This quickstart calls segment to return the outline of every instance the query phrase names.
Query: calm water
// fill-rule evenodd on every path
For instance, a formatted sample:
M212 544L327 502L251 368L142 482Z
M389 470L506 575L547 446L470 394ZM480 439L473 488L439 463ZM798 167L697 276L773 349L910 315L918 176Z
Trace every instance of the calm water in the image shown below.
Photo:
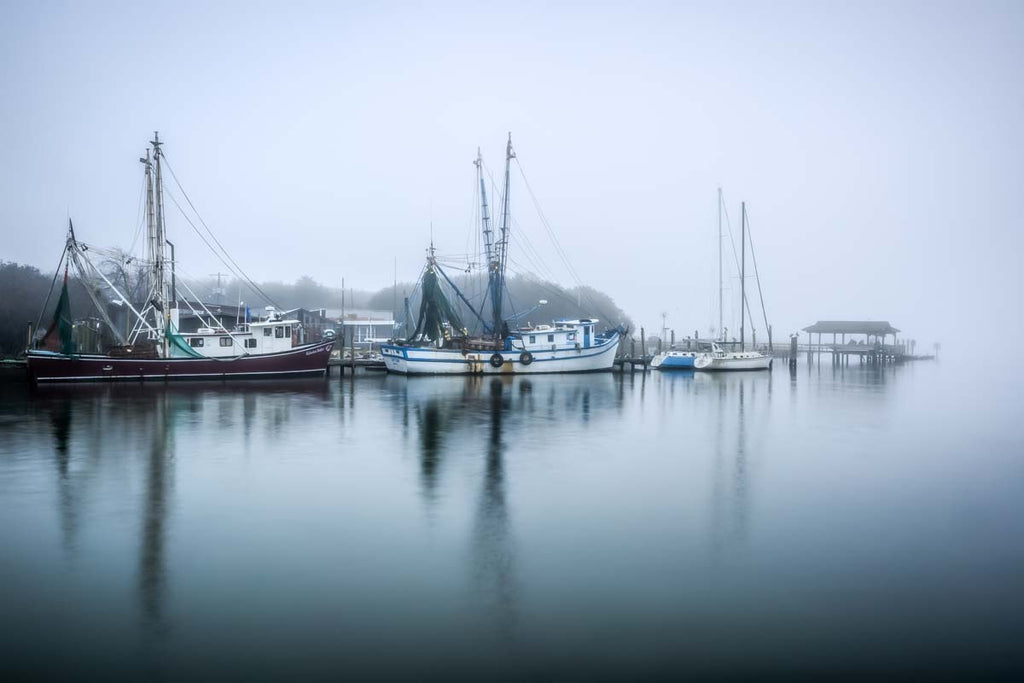
M184 677L489 679L506 677L648 679L678 675L988 674L1020 671L1019 643L1024 629L1024 402L1012 383L948 362L882 369L810 367L802 360L794 375L781 364L770 373L615 375L496 379L370 377L231 385L0 388L0 652L5 670L77 677L176 678Z

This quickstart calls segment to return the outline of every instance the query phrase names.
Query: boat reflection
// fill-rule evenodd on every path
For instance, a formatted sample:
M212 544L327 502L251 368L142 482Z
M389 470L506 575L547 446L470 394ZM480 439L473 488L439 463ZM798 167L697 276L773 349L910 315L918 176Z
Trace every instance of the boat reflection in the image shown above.
M393 414L404 430L411 414L418 432L420 491L430 516L440 500L441 480L448 458L465 455L482 459L480 488L473 514L470 542L470 575L477 609L496 640L510 646L516 639L517 605L516 557L509 492L508 459L512 453L543 456L545 438L551 434L571 432L574 424L582 430L602 412L617 410L621 403L621 392L611 374L544 377L504 377L408 378L391 375L385 379L385 388L398 394L401 405ZM515 434L517 449L509 450L509 434Z
M110 454L109 439L120 439L118 451L139 453L138 472L142 479L137 567L137 587L140 616L148 631L159 634L166 628L165 609L167 586L166 540L173 507L173 492L176 425L186 420L190 428L207 419L221 429L238 423L244 433L245 448L247 452L253 423L274 425L277 429L292 419L291 402L281 398L298 396L325 403L332 398L324 380L288 380L279 382L235 383L202 382L181 384L42 385L29 392L31 411L43 412L52 433L58 497L57 503L64 554L71 565L77 564L78 536L91 504L90 487L99 477L99 469L106 464L107 469L123 467L125 462L104 462L104 456Z

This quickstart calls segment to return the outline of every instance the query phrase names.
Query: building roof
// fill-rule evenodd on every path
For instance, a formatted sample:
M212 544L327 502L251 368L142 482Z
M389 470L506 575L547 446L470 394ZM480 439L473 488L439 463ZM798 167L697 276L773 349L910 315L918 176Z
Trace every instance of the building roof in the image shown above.
M901 331L894 327L887 321L819 321L812 325L802 329L805 332L813 333L856 334L882 335L899 333Z

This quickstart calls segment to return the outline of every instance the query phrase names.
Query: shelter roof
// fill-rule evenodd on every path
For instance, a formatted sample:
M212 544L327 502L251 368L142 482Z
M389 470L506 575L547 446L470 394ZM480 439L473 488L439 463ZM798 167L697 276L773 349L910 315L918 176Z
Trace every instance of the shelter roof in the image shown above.
M814 333L837 334L859 334L882 335L899 333L901 331L894 327L887 321L818 321L813 325L803 328L804 332Z

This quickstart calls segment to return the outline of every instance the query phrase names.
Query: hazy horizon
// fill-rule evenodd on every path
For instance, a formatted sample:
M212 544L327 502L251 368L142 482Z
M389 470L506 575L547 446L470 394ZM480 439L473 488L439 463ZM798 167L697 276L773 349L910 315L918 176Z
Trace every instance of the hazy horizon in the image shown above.
M669 327L684 335L717 321L716 188L722 186L734 230L745 199L768 313L777 340L819 319L887 319L924 346L966 344L990 329L1021 332L1021 234L1014 206L1024 175L1023 93L1018 72L1024 56L1024 8L1016 3L780 4L678 5L674 3L524 5L488 8L464 3L355 6L183 5L161 17L132 4L5 3L0 79L5 95L0 111L3 259L52 269L62 244L68 212L85 242L127 247L137 230L142 173L138 158L159 129L172 168L199 210L238 263L257 281L293 281L305 274L328 286L375 290L390 284L415 278L431 236L443 254L463 253L474 243L474 159L478 145L497 181L508 131L533 191L581 281L610 295L640 325L657 332L664 310ZM511 192L516 230L542 255L544 268L514 236L512 268L576 284L559 259L517 170ZM184 272L199 278L223 270L167 199L168 226ZM725 293L735 306L737 282Z

